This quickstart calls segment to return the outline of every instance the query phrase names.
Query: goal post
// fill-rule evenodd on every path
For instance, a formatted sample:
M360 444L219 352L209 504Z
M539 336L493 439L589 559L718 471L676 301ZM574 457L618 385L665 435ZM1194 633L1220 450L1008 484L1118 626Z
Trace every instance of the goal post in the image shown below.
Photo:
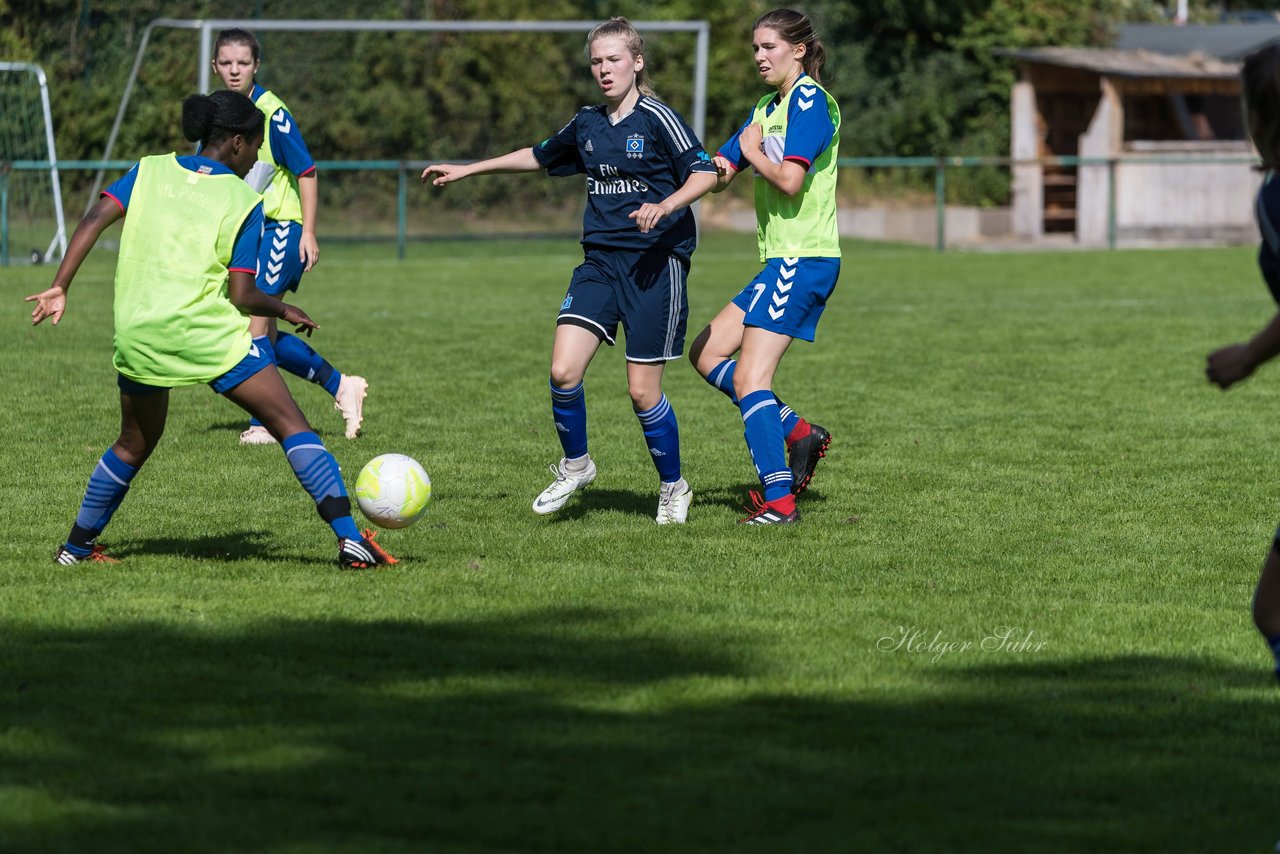
M20 256L37 263L63 257L66 246L66 232L47 78L41 66L25 62L0 61L0 221L0 265L9 265L14 233L18 235ZM32 161L39 169L12 169L13 161Z
M110 161L152 31L157 28L194 30L199 32L198 75L199 92L210 91L213 41L221 30L238 27L252 31L321 32L355 33L359 32L486 33L538 32L547 33L587 33L599 23L594 21L436 21L253 19L188 19L158 18L151 21L143 31L137 53L102 156L102 161ZM640 32L684 32L696 35L696 43L692 87L692 125L699 139L705 139L707 83L709 58L710 23L704 20L690 21L633 21ZM88 205L93 205L106 170L97 173L89 195Z

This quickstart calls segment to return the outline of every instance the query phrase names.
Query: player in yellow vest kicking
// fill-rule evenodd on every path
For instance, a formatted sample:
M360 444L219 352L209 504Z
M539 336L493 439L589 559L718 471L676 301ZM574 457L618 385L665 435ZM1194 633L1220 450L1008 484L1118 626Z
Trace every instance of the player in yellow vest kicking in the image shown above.
M213 68L226 88L250 97L264 116L266 127L256 163L245 178L263 197L265 221L256 279L259 290L276 297L288 290L296 291L303 273L311 270L320 256L315 232L318 201L316 167L294 117L280 98L253 80L260 64L260 47L255 37L244 29L223 30L215 40ZM346 438L357 437L363 420L363 402L368 389L365 378L340 373L301 338L278 330L274 318L254 317L251 330L260 348L272 347L280 367L323 388L334 397L335 407L344 418ZM254 419L240 437L243 444L269 444L276 440Z
M824 456L832 437L823 427L806 422L775 396L771 388L776 368L794 338L813 342L818 321L839 277L840 261L835 194L841 117L837 103L819 83L826 52L807 15L781 8L765 14L754 24L752 48L758 72L777 91L761 98L743 127L712 158L721 174L715 192L723 190L746 165L755 170L755 200L760 258L766 266L712 321L696 338L689 357L700 374L738 404L744 423L744 435L763 488L763 497L753 491L746 525L783 524L799 521L794 498L808 486L818 460Z
M96 541L127 494L131 481L156 447L165 429L170 388L205 383L261 421L283 448L296 475L338 538L338 564L353 569L397 562L356 527L337 462L309 426L276 369L272 351L252 341L247 314L281 319L308 334L317 325L300 309L261 292L254 284L254 266L261 238L262 202L243 178L256 160L263 133L262 115L245 95L221 90L208 96L193 95L183 103L182 127L185 138L202 143L200 155L146 157L108 189L78 225L50 288L30 297L33 326L50 317L56 327L66 308L67 292L83 260L106 228L124 216L114 287L114 358L121 400L121 432L94 469L70 536L54 555L56 563L70 566L84 561L111 562Z

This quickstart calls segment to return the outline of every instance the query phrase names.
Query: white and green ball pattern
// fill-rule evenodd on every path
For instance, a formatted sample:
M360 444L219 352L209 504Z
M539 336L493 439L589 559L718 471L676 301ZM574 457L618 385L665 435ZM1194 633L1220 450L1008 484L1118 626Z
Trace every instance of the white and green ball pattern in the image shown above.
M357 478L355 492L357 502L363 514L374 524L380 527L395 529L407 527L417 521L424 513L431 495L431 482L425 470L415 459L402 454L384 454L373 459L364 467Z

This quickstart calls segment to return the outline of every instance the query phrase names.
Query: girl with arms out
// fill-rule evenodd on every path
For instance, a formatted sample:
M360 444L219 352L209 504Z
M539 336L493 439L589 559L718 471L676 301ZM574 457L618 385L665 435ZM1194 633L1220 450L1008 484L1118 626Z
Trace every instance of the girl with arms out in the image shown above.
M682 355L687 317L686 279L696 238L694 218L687 207L716 185L715 167L684 120L655 96L648 84L641 36L626 18L614 18L592 29L586 42L592 73L606 103L581 109L559 132L536 146L468 165L438 164L426 168L421 177L439 187L475 174L545 171L552 176L586 175L587 201L583 226L584 261L574 271L558 315L550 369L551 406L564 457L552 469L556 479L532 502L535 513L552 514L596 478L597 468L588 451L584 376L602 341L613 346L619 322L625 331L628 386L632 402L660 480L657 523L685 523L693 495L682 475L676 415L661 388L665 363Z
M755 200L762 271L702 330L691 348L690 359L701 375L740 407L746 442L763 487L763 497L753 492L755 506L743 523L756 525L798 522L794 497L808 486L818 460L824 456L832 437L820 426L808 423L773 395L772 381L781 359L794 339L813 341L818 321L839 277L840 262L835 193L840 121L838 104L820 85L825 50L806 15L781 8L763 15L753 26L753 56L762 79L777 90L759 100L746 122L713 158L720 174L716 191L722 191L746 166L755 169Z
M1256 198L1255 213L1262 238L1258 260L1260 270L1274 300L1280 305L1280 181L1276 177L1280 164L1280 45L1272 44L1248 56L1241 70L1247 127L1267 174ZM1280 355L1280 312L1249 341L1226 346L1208 355L1206 373L1209 380L1225 390L1251 376L1258 367ZM1276 532L1258 581L1252 607L1255 626L1264 637L1275 657L1276 677L1280 680L1280 531Z
M223 30L215 40L213 67L226 89L251 97L265 118L266 129L257 160L246 179L264 197L265 231L258 260L257 287L273 297L298 288L303 273L310 271L318 260L319 251L315 234L318 196L315 164L293 116L280 98L256 83L254 77L260 65L260 48L255 36L243 29ZM344 418L346 438L353 439L359 434L368 382L362 377L340 373L303 339L277 329L274 317L254 317L251 332L260 348L273 347L280 367L323 388L335 398L335 407ZM241 436L242 444L268 444L276 441L262 425L253 420Z
M253 282L263 220L261 198L242 180L255 161L263 132L262 114L246 96L222 90L208 96L194 95L183 103L182 128L187 139L202 143L200 155L146 157L106 191L77 227L50 289L30 296L33 325L49 318L56 327L65 312L68 291L79 267L105 228L124 217L114 294L114 364L119 374L121 433L95 467L69 538L55 553L56 563L70 565L84 561L113 562L95 542L129 491L131 481L155 449L164 431L171 388L204 382L261 421L283 447L289 464L338 538L338 561L345 568L363 568L396 562L355 525L337 462L310 428L275 367L272 351L252 341L246 314L280 319L308 333L317 326L302 310L261 292Z

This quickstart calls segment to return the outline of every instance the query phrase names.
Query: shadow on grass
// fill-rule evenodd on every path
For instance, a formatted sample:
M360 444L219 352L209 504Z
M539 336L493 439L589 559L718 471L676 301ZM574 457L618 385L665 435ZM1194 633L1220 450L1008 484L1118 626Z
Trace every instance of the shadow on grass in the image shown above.
M187 537L132 538L115 545L108 545L108 552L112 557L123 559L132 556L167 556L226 561L312 562L319 560L318 554L326 555L328 564L333 562L332 538L325 532L317 532L317 552L311 555L284 554L277 551L270 532L262 530L243 530L233 532Z
M1276 702L1258 702L1265 671L1213 662L1139 656L1071 663L997 663L917 670L910 683L869 693L779 687L748 664L751 634L734 638L638 629L633 613L563 608L448 623L292 620L222 631L136 623L86 629L40 627L6 630L0 660L0 844L5 850L604 850L1264 850L1280 832L1267 745L1274 743Z

